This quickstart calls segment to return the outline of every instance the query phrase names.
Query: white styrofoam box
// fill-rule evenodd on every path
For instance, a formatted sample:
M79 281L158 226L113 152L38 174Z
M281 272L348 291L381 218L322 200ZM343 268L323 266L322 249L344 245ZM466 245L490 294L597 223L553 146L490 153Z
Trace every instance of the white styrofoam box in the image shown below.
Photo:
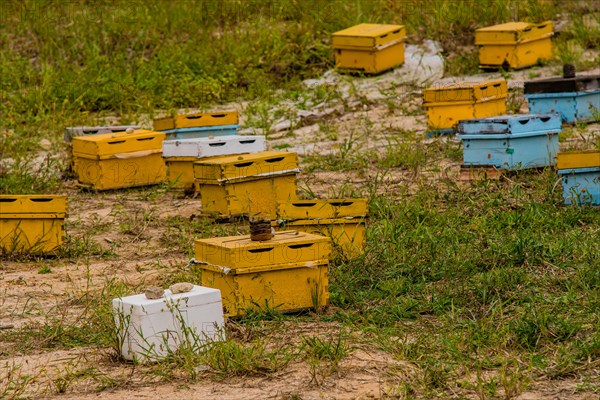
M205 343L224 339L222 332L224 322L220 290L194 285L191 291L186 293L172 294L169 290L165 290L165 294L161 299L149 300L142 294L113 299L113 308L122 357L127 360L134 360L140 362L155 361L178 349L181 343L194 347L201 346Z
M205 138L179 139L163 141L163 157L194 157L198 158L260 152L266 150L266 145L265 136L239 136L225 136Z

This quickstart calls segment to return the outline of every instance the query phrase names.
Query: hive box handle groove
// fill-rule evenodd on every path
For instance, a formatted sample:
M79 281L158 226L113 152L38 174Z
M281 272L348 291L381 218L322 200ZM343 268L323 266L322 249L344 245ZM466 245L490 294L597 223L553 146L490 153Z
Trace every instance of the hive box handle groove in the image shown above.
M391 33L396 34L400 32L400 29L394 31Z
M146 138L141 138L135 139L138 141L145 141L152 140L155 138L153 137L150 137Z
M293 249L307 248L313 246L313 243L308 243L304 244L301 244L289 245L288 248Z
M255 138L250 140L242 140L238 143L243 144L251 144L256 142Z
M223 146L227 143L223 142L219 142L215 143L209 143L209 146L212 147L218 147Z
M237 163L233 165L238 168L247 167L251 165L255 163L251 161L249 162L241 163Z
M204 116L200 115L190 115L185 117L186 119L190 119L194 120L196 119L200 119Z
M14 198L0 198L0 202L14 202L18 199Z
M548 117L541 117L540 120L545 123L546 122L547 122L552 118Z
M528 123L529 121L529 119L521 119L517 121L522 125L524 125Z
M495 87L499 87L502 85L499 83L492 85Z
M211 114L212 117L217 118L222 118L226 116L226 114Z
M116 144L125 143L125 140L119 140L115 141L109 141L108 144Z
M251 253L260 253L272 251L275 248L271 247L269 248L265 248L253 249L247 250Z
M52 198L31 198L30 201L35 202L49 202L53 200Z
M388 34L383 34L385 35L381 35L380 38L382 39L388 36Z
M267 159L265 161L268 163L278 162L283 160L285 158L283 157L279 157L275 158Z
M293 206L298 207L312 207L316 205L318 203L314 202L316 203L292 203Z
M353 204L353 202L331 202L330 204L335 207L349 206Z

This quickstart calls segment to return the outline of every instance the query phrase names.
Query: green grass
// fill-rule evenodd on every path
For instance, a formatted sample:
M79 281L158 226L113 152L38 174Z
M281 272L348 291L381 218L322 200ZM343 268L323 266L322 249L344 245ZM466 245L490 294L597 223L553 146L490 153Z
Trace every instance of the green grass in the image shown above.
M316 171L332 171L336 185L327 188L331 197L367 195L371 199L366 252L358 259L335 258L330 271L331 307L324 312L282 316L275 307L266 307L226 326L227 341L201 350L184 348L160 363L143 369L143 373L167 382L242 377L270 378L293 362L308 366L307 384L325 385L345 372L342 363L356 348L382 351L400 363L388 378L389 391L399 397L447 397L456 392L480 398L513 398L538 381L575 379L581 391L596 393L600 352L600 260L600 215L595 207L564 207L554 170L511 173L501 180L461 184L426 174L439 171L441 162L461 163L461 145L446 138L427 140L410 131L386 132L387 141L378 151L365 149L373 123L363 119L349 136L328 120L318 122L323 139L339 142L330 155L314 154L303 159L305 177ZM584 49L598 49L597 14L586 13L581 3L494 0L469 2L393 2L378 0L289 2L278 1L175 2L6 2L2 4L0 39L1 104L0 157L13 163L0 170L1 193L38 193L63 191L62 130L67 125L101 123L105 117L120 123L136 122L141 115L187 107L204 108L229 101L248 100L248 126L266 129L277 119L290 117L284 105L289 98L308 111L317 103L344 100L337 88L322 88L308 93L299 83L332 67L329 33L359 22L405 23L414 44L426 38L440 40L448 57L447 74L476 73L476 60L470 51L474 28L510 20L514 14L527 21L542 21L568 9L573 25L557 39L557 61L588 65L580 60ZM131 210L130 200L172 204L165 186L97 196L113 208L111 223L99 217L68 221L66 242L56 260L35 262L34 271L55 279L64 263L82 263L90 268L97 258L120 262L130 246L155 238L160 247L136 268L160 272L156 283L164 287L174 282L198 280L199 268L178 261L168 265L159 259L165 254L182 261L193 257L193 238L248 233L244 223L216 224L195 217L161 216L156 208ZM42 317L17 329L0 330L0 341L8 347L2 355L31 354L59 349L92 348L103 353L105 362L116 362L117 341L110 301L116 297L142 291L145 281L130 283L110 275L103 282L70 292L68 301L40 310L29 304L23 313ZM77 363L65 366L51 383L53 393L67 392L80 381L90 380L99 391L128 384ZM17 398L36 377L21 373L18 365L6 364L0 372L0 397ZM285 331L295 323L332 324L338 333L306 334L290 339ZM600 141L582 136L586 126L576 126L561 133L561 140L579 138L588 147L599 147ZM409 179L392 193L384 179L405 171ZM50 156L37 159L44 138L51 142ZM520 94L510 99L509 108L516 112L522 101ZM302 182L306 197L315 196L310 182ZM79 193L74 205L98 195ZM404 106L390 101L389 107L408 113Z

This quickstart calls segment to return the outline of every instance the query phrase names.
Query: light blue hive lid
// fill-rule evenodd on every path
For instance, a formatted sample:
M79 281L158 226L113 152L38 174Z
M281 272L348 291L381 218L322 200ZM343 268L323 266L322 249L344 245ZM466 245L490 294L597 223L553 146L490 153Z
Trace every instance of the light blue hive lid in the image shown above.
M561 131L561 115L552 113L554 114L526 114L506 115L477 119L463 120L459 121L458 130L460 135L472 135L493 134L514 135L536 133L557 133Z

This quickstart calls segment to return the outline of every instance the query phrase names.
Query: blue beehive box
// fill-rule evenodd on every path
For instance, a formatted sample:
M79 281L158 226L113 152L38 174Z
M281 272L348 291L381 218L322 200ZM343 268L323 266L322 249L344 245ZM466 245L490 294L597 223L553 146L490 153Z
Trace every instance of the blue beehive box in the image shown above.
M463 160L465 166L491 166L501 169L520 169L550 166L555 164L558 147L558 134L561 130L561 117L557 114L548 114L546 115L509 115L460 121L458 127L459 133L458 138L463 141Z
M557 170L562 177L563 197L566 204L585 204L600 205L600 167L577 168Z
M216 137L221 136L236 135L239 125L237 124L230 125L207 126L201 127L178 128L163 130L166 135L167 140L179 139L207 138L212 136Z
M525 82L524 88L525 98L527 99L530 113L560 113L563 121L570 123L585 121L595 121L600 120L600 75L595 75L591 76L581 76L565 78L552 78Z

